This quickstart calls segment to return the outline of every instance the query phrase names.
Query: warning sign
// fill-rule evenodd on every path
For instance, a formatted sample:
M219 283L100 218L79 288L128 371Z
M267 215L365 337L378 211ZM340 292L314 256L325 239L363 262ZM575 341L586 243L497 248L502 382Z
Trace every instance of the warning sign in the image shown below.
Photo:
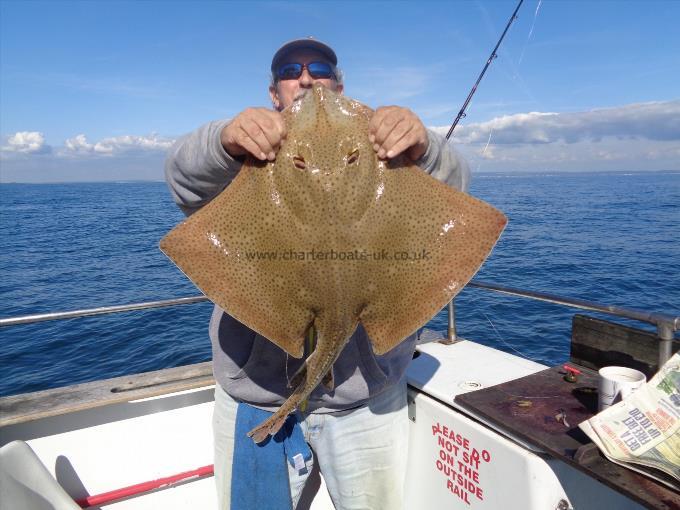
M475 500L484 501L484 493L479 473L480 467L483 463L491 463L491 453L485 449L479 450L472 445L469 439L448 427L437 422L432 425L432 435L437 440L438 454L435 463L437 470L444 475L447 489L454 495L469 505Z

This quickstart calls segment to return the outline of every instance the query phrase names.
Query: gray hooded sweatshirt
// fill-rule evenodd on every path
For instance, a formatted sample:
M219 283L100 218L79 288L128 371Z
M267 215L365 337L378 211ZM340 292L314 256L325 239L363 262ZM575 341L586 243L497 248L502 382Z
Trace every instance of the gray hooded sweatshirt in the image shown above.
M212 344L215 379L231 397L263 409L272 410L279 407L291 393L288 381L304 361L288 356L286 352L215 306L209 328ZM380 356L374 354L365 330L360 324L335 363L333 369L335 388L331 392L320 384L310 396L307 409L312 412L329 412L345 410L360 406L401 379L412 357L416 342L416 334L411 335L389 352ZM186 215L191 215L218 195L235 177L243 164L227 154L220 142L220 133L229 120L211 122L178 140L169 151L165 166L166 179L175 201ZM443 137L428 130L429 146L425 154L416 164L435 178L462 191L467 191L470 175L468 164L447 145Z

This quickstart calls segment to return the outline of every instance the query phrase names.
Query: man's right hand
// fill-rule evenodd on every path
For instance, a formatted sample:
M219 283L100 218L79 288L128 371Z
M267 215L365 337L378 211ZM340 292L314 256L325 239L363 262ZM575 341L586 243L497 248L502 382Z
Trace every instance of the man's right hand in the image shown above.
M233 157L243 156L249 154L260 160L274 160L282 142L286 135L286 129L282 114L278 112L264 108L248 108L235 117L221 132L221 142L227 153Z

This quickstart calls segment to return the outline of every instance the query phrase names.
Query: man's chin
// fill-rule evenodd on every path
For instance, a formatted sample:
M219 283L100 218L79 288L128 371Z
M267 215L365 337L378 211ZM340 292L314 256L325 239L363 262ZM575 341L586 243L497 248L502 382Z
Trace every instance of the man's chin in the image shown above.
M280 108L279 111L281 111L286 108L290 107L291 105L305 97L305 96L308 92L311 89L300 89L294 96L290 101L291 102L282 103Z
M281 110L289 106L305 97L305 95L309 93L312 89L311 87L309 88L303 88L298 90L289 104L286 104ZM334 88L328 87L324 83L320 84L330 90L333 90L342 96L342 88L335 90Z
M293 99L293 102L297 101L303 98L311 89L300 89L296 94Z

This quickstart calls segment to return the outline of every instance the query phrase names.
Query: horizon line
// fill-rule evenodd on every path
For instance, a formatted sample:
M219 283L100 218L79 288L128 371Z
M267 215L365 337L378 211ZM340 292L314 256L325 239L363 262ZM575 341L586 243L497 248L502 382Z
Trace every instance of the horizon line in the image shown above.
M498 174L529 175L547 175L570 174L639 174L662 173L671 174L680 173L680 169L639 170L555 170L545 169L543 170L521 170L517 171L497 170L486 170L474 172L471 176L480 175ZM116 180L84 180L42 181L12 181L6 182L0 181L0 185L31 184L117 184L140 183L166 183L166 180L146 179L118 179Z

